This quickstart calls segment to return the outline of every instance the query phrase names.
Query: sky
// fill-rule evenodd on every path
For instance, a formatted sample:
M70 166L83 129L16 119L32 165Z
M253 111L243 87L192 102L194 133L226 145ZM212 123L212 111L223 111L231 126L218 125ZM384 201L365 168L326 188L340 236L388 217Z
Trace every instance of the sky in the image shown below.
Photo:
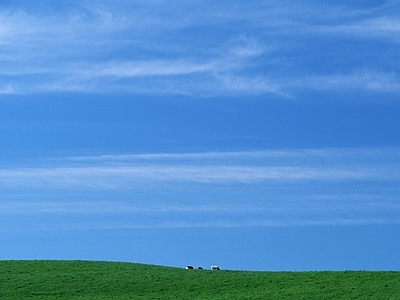
M0 4L0 245L0 259L68 259L122 261L179 267L219 265L221 269L274 271L343 270L400 270L400 228L400 1L240 0L203 1L53 0L3 0Z

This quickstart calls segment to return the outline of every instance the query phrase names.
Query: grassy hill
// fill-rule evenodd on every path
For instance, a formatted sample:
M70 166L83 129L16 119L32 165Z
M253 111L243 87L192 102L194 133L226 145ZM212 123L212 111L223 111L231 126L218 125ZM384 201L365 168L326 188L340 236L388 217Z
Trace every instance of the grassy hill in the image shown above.
M328 272L262 272L193 270L128 263L81 261L0 261L0 299L381 299L400 299L400 272L368 272L364 271Z

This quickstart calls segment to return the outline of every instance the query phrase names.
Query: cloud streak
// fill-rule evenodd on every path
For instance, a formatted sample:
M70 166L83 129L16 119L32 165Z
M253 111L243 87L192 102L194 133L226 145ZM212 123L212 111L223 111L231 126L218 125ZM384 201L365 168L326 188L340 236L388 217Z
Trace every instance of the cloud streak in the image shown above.
M243 227L384 224L400 224L400 205L398 201L400 174L400 150L396 148L358 148L352 149L322 149L276 150L247 152L179 153L166 153L49 158L31 162L30 166L17 165L0 168L0 190L2 194L0 214L5 221L12 218L12 222L0 224L0 231L75 230L166 228Z
M319 70L306 70L307 76L298 72L299 56L311 62L315 57L305 57L301 51L305 44L309 52L329 52L328 49L317 49L312 41L316 38L327 45L346 38L355 43L361 41L370 44L372 37L379 47L384 43L391 43L393 47L398 47L400 22L397 17L391 13L398 5L381 6L363 10L340 6L311 5L307 2L290 1L290 5L276 1L265 3L261 1L225 3L176 3L172 7L164 1L153 3L119 1L117 5L104 1L92 5L70 4L50 13L32 9L24 10L14 6L0 8L0 43L1 47L0 82L0 93L4 95L64 92L91 93L173 94L197 96L242 95L270 94L279 97L288 98L302 90L354 90L399 93L398 67L390 60L377 59L381 52L375 52L352 70L340 71L347 68L346 62L341 65L329 62L323 76ZM341 55L351 61L359 59L360 53L346 51Z
M371 150L357 151L365 157L351 158L352 150L341 150L337 152L327 149L319 152L315 151L269 152L220 153L210 154L155 154L132 156L111 156L79 158L69 158L65 161L81 161L81 165L77 164L73 167L56 166L28 168L0 169L0 187L15 187L20 186L40 188L71 188L76 187L100 189L111 189L126 188L132 185L136 186L144 183L191 182L214 184L222 184L235 183L252 184L273 181L283 182L294 181L385 180L400 180L400 175L397 171L400 163L398 150ZM392 154L391 162L381 163L376 157L374 162L369 160L371 151L377 153ZM272 157L278 154L282 155L280 161L273 161ZM302 156L306 160L302 161L293 158ZM237 157L237 162L228 160L233 157ZM337 156L341 156L342 162L338 163ZM96 159L99 163L91 165Z
M132 184L137 184L145 182L179 182L184 181L210 183L255 183L264 181L279 180L287 181L294 180L357 180L380 179L391 179L394 170L387 168L363 168L349 169L325 168L279 167L213 166L141 166L131 167L107 167L40 169L4 170L0 172L0 183L4 186L27 186L56 188L77 186L99 188L123 188Z
M333 74L307 77L296 80L287 80L288 84L294 87L305 87L307 86L316 90L339 90L343 91L354 90L359 90L370 91L380 93L396 93L400 91L400 81L396 73L391 72L389 73L366 70L362 70L349 74Z
M332 201L316 204L306 200L282 203L250 205L201 205L157 205L137 206L127 203L115 202L100 202L92 203L88 202L48 203L2 203L0 214L4 219L11 215L16 219L25 219L24 223L17 226L0 226L0 231L13 231L18 230L27 231L74 231L107 229L107 230L130 229L171 229L176 228L253 227L290 226L341 226L379 224L400 224L399 216L400 208L399 204L382 203L378 201L366 205L362 203L348 204L344 207ZM52 223L50 216L56 217L58 221L56 225ZM387 214L389 209L392 214Z

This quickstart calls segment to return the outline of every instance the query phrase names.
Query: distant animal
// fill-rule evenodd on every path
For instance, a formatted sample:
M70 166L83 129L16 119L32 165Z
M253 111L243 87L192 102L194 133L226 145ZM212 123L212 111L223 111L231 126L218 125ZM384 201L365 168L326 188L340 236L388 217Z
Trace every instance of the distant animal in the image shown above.
M220 270L220 268L218 266L214 265L212 265L211 268L211 270Z
M194 269L193 266L188 265L187 267L186 265L186 269Z
M198 268L199 270L203 270L203 267L199 266Z

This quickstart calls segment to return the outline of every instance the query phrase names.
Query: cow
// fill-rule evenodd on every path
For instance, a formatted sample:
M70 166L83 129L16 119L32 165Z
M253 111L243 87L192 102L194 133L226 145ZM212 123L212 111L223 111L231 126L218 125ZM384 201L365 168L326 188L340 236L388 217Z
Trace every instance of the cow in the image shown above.
M211 270L220 270L220 268L218 266L214 265L212 265L211 268Z
M203 267L199 266L198 268L199 270L203 270Z
M188 265L187 267L186 265L186 269L194 269L193 266Z

